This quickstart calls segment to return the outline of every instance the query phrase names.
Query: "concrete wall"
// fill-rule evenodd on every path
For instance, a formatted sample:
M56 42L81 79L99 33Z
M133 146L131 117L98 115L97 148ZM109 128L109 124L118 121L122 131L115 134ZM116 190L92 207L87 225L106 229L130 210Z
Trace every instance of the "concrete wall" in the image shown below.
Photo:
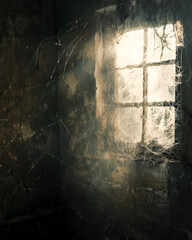
M29 222L22 225L22 230L27 227L28 231L25 236L29 236L30 231L36 231L39 223L49 236L57 238L55 234L59 232L68 239L191 239L192 206L191 139L191 58L192 33L190 13L191 5L187 0L183 12L185 27L185 46L182 57L184 66L182 91L183 95L183 116L181 124L182 134L181 154L179 158L171 160L164 156L155 159L150 156L132 161L137 149L132 148L130 156L118 154L116 146L110 142L114 134L112 125L105 116L110 112L112 118L114 113L109 109L110 100L98 90L103 89L114 95L114 88L108 86L105 81L107 71L102 64L103 57L110 63L110 56L103 56L101 52L97 52L97 44L106 49L110 36L107 31L116 31L117 13L111 16L108 12L100 11L101 19L108 22L108 29L100 28L95 38L95 33L98 28L96 16L90 20L83 18L76 23L71 16L72 24L61 26L64 22L70 19L64 4L58 1L56 6L54 1L10 1L2 3L2 10L0 26L0 45L1 49L0 62L1 67L0 76L1 131L0 138L1 149L0 156L0 213L1 225L8 223L17 231L18 222ZM104 32L106 36L105 41L101 40ZM98 109L98 104L105 107ZM89 10L87 3L85 11ZM95 61L99 56L101 61ZM56 212L59 206L63 207Z
M58 156L58 129L56 124L51 128L47 126L56 120L57 105L56 88L55 82L51 82L50 78L57 59L57 49L52 38L55 34L53 3L52 1L8 1L1 4L0 39L0 50L1 48L0 61L1 68L0 75L0 103L1 107L0 126L1 132L0 139L0 216L2 219L17 215L21 215L30 211L40 205L50 205L49 200L54 202L58 201L59 189L59 162L52 158L48 153Z
M182 107L182 119L180 123L182 135L182 141L179 151L177 150L176 158L165 155L160 157L149 155L133 160L139 150L133 148L127 156L117 153L118 147L114 145L114 131L112 122L114 111L108 106L113 102L106 96L114 94L113 84L109 85L105 79L111 78L110 69L106 69L107 61L109 68L111 60L110 49L107 51L108 44L111 40L111 32L117 30L115 24L119 23L116 13L112 13L106 9L97 13L102 27L94 26L98 33L94 39L92 34L84 44L81 54L74 55L74 61L78 57L79 65L69 71L64 79L69 83L66 91L66 84L63 80L59 88L59 111L63 113L63 109L67 109L66 113L65 126L60 126L60 146L62 159L69 155L69 166L63 168L63 178L61 182L63 189L63 196L67 196L70 201L82 211L82 228L90 234L95 233L94 239L99 239L104 236L108 239L150 239L190 239L191 235L191 178L191 152L190 148L191 142L190 138L191 134L190 94L191 82L189 75L189 71L191 64L190 48L191 44L191 19L183 13L183 18L185 33L185 45L182 58L184 69L182 81L182 94L183 98ZM92 215L97 221L95 229L86 228L87 222L93 222ZM83 56L88 56L87 62L83 62ZM67 96L64 101L63 95Z

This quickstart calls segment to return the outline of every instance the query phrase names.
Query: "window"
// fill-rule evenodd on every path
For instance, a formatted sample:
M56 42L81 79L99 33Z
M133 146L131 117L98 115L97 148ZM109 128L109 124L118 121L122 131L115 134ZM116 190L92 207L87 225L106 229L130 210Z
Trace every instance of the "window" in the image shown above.
M180 67L178 63L179 47L183 47L182 28L180 21L175 24L168 24L165 26L159 26L154 28L150 27L125 32L119 36L115 44L115 92L117 114L116 125L116 141L127 143L141 143L146 145L153 144L167 148L171 147L176 142L177 134L175 130L178 120L178 114L177 109L179 102L179 85L181 80L179 75Z

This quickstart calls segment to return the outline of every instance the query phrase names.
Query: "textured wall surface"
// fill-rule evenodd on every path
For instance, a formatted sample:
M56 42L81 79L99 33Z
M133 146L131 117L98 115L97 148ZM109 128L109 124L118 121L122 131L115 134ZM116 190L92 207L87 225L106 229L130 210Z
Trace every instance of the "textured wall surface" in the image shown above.
M100 23L96 26L97 32L94 39L90 37L89 49L84 44L83 56L89 56L86 64L77 53L80 60L79 66L72 68L66 78L67 82L71 81L65 94L70 107L64 129L60 131L61 136L60 146L64 151L64 136L68 136L68 146L67 151L71 157L72 166L65 168L61 183L64 187L63 194L67 194L74 204L80 206L82 213L82 224L86 230L87 221L93 221L89 216L94 215L97 220L96 228L100 229L100 234L108 239L190 239L191 233L191 207L190 203L191 199L190 186L191 179L190 134L190 93L191 80L189 79L190 55L191 35L190 18L182 13L184 28L188 32L185 36L186 43L181 60L183 65L182 91L183 99L182 105L183 111L180 124L182 132L182 143L176 157L165 155L156 156L144 153L138 147L127 149L128 155L119 151L121 147L114 144L115 131L113 124L115 112L112 107L114 90L113 79L112 53L110 47L114 33L117 29L115 24L118 23L117 16L112 7L98 12L96 21ZM59 99L63 99L66 82L59 89ZM101 239L97 229L90 229L89 234L96 232L95 239ZM76 98L80 90L83 96ZM62 159L67 153L61 151ZM89 95L86 95L86 89L90 88ZM80 89L78 83L85 82ZM65 108L60 104L59 111ZM94 52L93 57L90 53ZM96 57L95 65L93 64Z
M59 239L59 233L65 239L101 239L120 240L150 239L165 240L176 239L180 240L191 239L192 231L192 173L191 169L192 155L191 146L192 138L191 97L192 35L190 11L192 5L188 0L184 0L184 8L175 5L179 15L183 17L185 33L185 45L182 58L184 68L182 81L183 113L181 124L182 136L181 151L176 160L163 155L156 157L148 154L141 157L143 153L139 148L130 147L127 154L118 151L123 147L114 143L115 133L113 123L115 111L111 107L113 100L108 97L114 95L113 74L111 49L109 44L112 40L111 32L115 33L118 24L126 19L130 12L134 14L141 9L135 9L132 1L118 1L117 11L110 15L111 8L100 11L88 18L82 14L95 12L96 7L107 6L107 1L97 3L91 0L91 5L85 1L82 2L82 9L78 11L80 3L74 0L74 7L61 1L11 1L1 2L0 33L0 171L0 238L7 239L15 237L22 239ZM146 5L146 1L136 1L144 6L148 14L156 6L151 1ZM100 22L107 22L107 27L101 27ZM127 3L130 11L126 12L124 8ZM142 154L136 159L138 152Z
M0 140L1 147L0 154L0 214L2 218L20 215L33 209L40 203L44 205L47 199L57 200L54 195L59 194L59 163L54 160L47 153L58 155L58 130L56 126L51 129L47 126L55 120L57 102L55 85L51 84L49 85L51 73L50 71L54 66L57 56L57 52L52 40L47 41L44 39L52 37L55 33L53 12L51 11L52 1L47 2L45 6L43 2L33 1L34 2L12 1L1 3L0 40L0 47L1 51L0 60L1 69L0 74L0 107L1 105L0 120L1 129ZM49 191L54 193L52 195L48 194ZM57 186L52 186L57 182Z

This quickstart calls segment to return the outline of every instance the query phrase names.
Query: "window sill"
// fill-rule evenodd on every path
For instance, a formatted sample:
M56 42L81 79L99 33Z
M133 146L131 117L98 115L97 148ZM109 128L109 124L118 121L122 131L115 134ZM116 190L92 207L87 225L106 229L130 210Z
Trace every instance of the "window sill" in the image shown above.
M152 153L148 153L144 152L145 153L141 154L134 156L134 157L127 153L108 152L98 152L94 157L95 159L112 160L117 160L126 161L128 160L129 162L134 161L142 162L161 163L181 163L181 160L178 158L174 156L170 156L170 155L164 153L157 155L156 155Z

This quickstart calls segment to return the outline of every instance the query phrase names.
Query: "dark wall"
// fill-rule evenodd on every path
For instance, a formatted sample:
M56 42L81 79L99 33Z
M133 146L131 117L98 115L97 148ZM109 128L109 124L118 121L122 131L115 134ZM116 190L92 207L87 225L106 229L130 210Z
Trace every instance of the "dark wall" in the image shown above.
M58 129L56 124L50 129L49 124L54 122L56 118L57 107L56 88L57 90L55 76L51 77L57 58L57 50L52 37L55 36L56 31L55 26L55 18L53 9L54 3L50 1L1 1L0 34L0 47L1 51L0 60L1 69L0 76L0 81L1 127L0 142L1 146L0 159L0 203L1 218L5 218L16 215L21 215L32 210L38 205L47 205L51 201L58 201L59 187L59 163L54 160L50 155L58 156Z
M61 82L59 89L59 113L61 114L67 103L67 116L64 121L65 126L60 126L60 146L62 160L69 154L71 165L64 169L61 184L63 188L63 193L82 213L82 222L81 226L88 234L97 233L93 238L98 239L102 238L99 233L109 239L190 239L191 229L191 169L191 107L191 81L189 71L191 64L190 48L191 44L191 33L190 4L188 0L180 7L171 2L171 9L168 1L157 1L165 4L161 10L164 17L169 11L174 12L173 17L178 16L184 25L185 47L182 52L183 75L182 80L182 108L180 125L182 134L182 140L176 155L168 156L166 154L159 157L148 155L132 161L131 155L115 154L115 145L109 143L115 133L109 127L111 123L107 117L111 111L107 95L114 92L106 82L111 80L110 70L110 44L113 40L113 34L117 24L128 17L130 13L121 8L118 13L103 10L97 13L97 25L91 25L90 29L97 29L98 36L93 38L94 31L82 45L82 51L78 50L71 61L76 62L67 74L65 79L69 85L66 90L66 82ZM134 14L139 14L142 10L146 10L145 20L151 21L158 21L153 11L155 6L151 1L149 7L147 1L137 1L140 7L134 9L134 3L129 9L133 14L132 24L135 24ZM87 227L87 222L91 223L97 219L94 229ZM97 109L98 105L102 105L102 111ZM133 149L133 156L138 149ZM121 20L121 14L126 15ZM64 139L68 138L65 146ZM88 57L84 63L84 56ZM113 120L112 113L109 119ZM64 95L67 97L64 102ZM97 116L98 111L101 117ZM106 70L107 63L109 68Z
M191 4L188 0L183 11L185 26L185 40L186 44L183 53L183 59L185 67L183 81L183 108L184 116L181 124L183 133L182 151L181 158L169 161L163 157L157 161L150 159L134 161L128 157L113 154L109 144L106 152L105 143L109 136L105 131L107 122L105 118L97 119L97 108L98 100L103 104L105 95L97 96L100 87L113 92L113 89L107 89L104 77L99 75L103 70L102 60L96 63L95 60L101 52L95 52L99 44L111 41L111 35L106 33L115 30L116 14L110 19L108 29L102 29L99 36L95 39L95 32L98 27L94 13L97 8L107 6L109 2L105 1L48 1L10 0L1 2L0 33L0 127L1 131L0 138L0 224L3 239L15 236L34 239L49 237L59 239L58 233L69 239L190 239L192 230L191 225L192 200L191 189L192 174L191 169L191 82L191 54L192 34L190 14ZM122 2L118 1L121 7L119 11L123 20L127 17L126 11L122 11ZM110 108L104 107L104 114L109 112ZM96 65L101 71L96 73ZM147 1L137 1L142 4Z

